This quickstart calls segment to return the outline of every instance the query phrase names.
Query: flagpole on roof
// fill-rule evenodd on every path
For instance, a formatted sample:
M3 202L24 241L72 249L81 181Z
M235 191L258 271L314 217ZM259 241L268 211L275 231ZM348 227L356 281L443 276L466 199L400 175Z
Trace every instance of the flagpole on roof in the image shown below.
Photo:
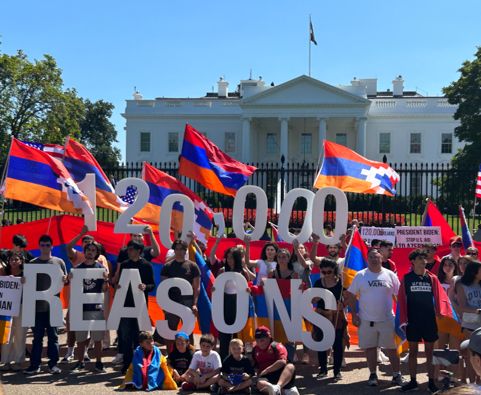
M311 28L312 24L311 19L311 15L309 15L309 48L308 65L308 76L311 77L311 41Z

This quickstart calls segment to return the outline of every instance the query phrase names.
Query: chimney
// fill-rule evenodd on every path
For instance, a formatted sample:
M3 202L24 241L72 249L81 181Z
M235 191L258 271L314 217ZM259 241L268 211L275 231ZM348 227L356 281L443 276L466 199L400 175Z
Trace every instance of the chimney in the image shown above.
M142 100L143 98L143 97L140 93L136 88L134 88L133 99L136 100Z
M396 97L402 97L403 95L403 87L404 89L403 83L404 81L401 75L400 74L397 78L392 81L393 85L393 96Z
M224 81L223 77L220 77L219 81L217 82L218 86L218 97L228 97L228 89L229 83L226 81Z

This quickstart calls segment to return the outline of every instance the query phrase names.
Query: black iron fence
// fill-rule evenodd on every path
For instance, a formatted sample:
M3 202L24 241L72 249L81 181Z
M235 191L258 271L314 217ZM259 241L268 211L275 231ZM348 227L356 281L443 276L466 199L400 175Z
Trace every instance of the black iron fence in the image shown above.
M477 169L470 171L457 171L445 164L391 164L400 176L400 181L397 185L397 193L395 197L347 193L349 204L349 218L356 218L365 224L382 225L393 225L397 224L416 225L420 223L426 197L434 200L455 231L459 228L458 205L463 204L471 229L478 223L474 211L474 185ZM264 189L268 198L268 219L277 224L277 214L286 193L293 188L312 188L317 172L317 165L313 163L281 163L253 163L258 169L248 181L249 184L258 185ZM231 226L232 216L233 198L208 190L196 182L183 176L179 176L177 162L151 164L157 168L179 179L188 187L195 192L215 211L223 211L227 226ZM60 213L16 201L5 201L3 209L3 219L11 223L16 223L18 219L28 222ZM103 169L114 184L125 177L141 177L142 162L125 164L116 168ZM300 227L303 221L306 204L305 199L297 199L291 218L291 227ZM112 222L117 219L119 213L98 207L98 220ZM246 204L246 221L254 221L256 203L254 197L249 195ZM327 198L326 203L326 222L333 222L335 218L335 200Z

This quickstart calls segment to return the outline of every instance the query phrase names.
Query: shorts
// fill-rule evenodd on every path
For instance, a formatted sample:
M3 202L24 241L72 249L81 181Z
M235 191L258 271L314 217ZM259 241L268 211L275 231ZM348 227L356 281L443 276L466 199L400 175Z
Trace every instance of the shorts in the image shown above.
M165 319L167 320L169 328L172 330L177 330L179 322L180 322L180 317L174 314L167 312L165 312ZM181 304L190 308L192 308L193 304L193 299L194 298L190 297L188 298L184 298L179 301L175 301Z
M394 319L378 322L372 322L361 319L360 325L358 329L359 347L362 349L374 348L379 347L387 349L396 349L394 326Z
M408 324L406 328L406 337L408 342L416 342L418 343L422 341L432 343L438 340L438 331L437 326L435 321L428 320L427 319L425 323L419 324Z
M106 331L75 331L76 341L79 342L83 342L90 338L95 342L103 340L104 335ZM83 320L105 320L104 312L100 310L96 310L92 311L83 311Z
M284 368L282 368L267 374L263 376L258 377L258 380L265 380L272 384L277 384L282 373ZM295 377L296 375L295 370L291 380L282 388L289 389L295 386Z

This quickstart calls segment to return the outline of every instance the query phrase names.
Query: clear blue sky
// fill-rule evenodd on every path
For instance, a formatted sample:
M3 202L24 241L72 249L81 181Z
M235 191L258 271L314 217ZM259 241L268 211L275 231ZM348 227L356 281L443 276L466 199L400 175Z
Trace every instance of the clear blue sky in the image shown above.
M334 85L348 84L353 77L378 77L378 89L391 88L391 80L400 73L404 76L406 90L417 89L422 93L432 95L440 94L442 88L458 77L457 71L464 60L471 59L481 41L481 1L420 0L388 1L384 0L306 1L263 0L259 1L169 1L153 0L133 2L104 0L71 2L59 1L10 1L3 2L0 11L1 52L12 54L18 49L24 50L30 58L41 58L43 54L52 54L63 71L65 87L75 87L82 97L107 100L115 105L113 120L119 134L119 147L125 151L124 119L119 115L124 111L126 99L130 99L135 85L145 98L166 97L200 97L216 85L219 76L224 75L234 88L241 79L247 79L252 68L254 78L261 75L266 82L281 83L308 72L308 18L311 14L318 46L312 47L312 77Z

